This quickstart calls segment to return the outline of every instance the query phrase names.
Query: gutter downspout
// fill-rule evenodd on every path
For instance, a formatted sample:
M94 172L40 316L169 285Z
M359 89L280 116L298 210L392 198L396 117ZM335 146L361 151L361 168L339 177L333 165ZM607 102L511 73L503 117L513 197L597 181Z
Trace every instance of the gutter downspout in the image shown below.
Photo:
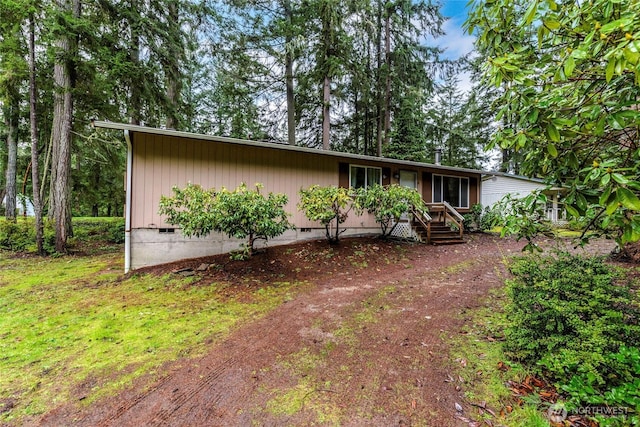
M132 173L132 145L129 130L125 129L124 134L125 140L127 144L127 156L126 179L125 212L125 255L124 266L125 274L129 272L131 268L131 205Z

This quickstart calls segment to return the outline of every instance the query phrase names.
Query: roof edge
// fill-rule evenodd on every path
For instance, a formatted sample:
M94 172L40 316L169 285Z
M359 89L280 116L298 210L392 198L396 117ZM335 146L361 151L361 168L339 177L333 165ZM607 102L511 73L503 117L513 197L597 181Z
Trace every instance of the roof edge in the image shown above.
M316 149L307 147L294 146L286 144L256 141L227 137L201 134L196 133L121 123L96 120L92 122L92 127L97 128L135 132L200 140L266 148L327 156L340 158L378 162L391 163L404 166L428 168L445 171L451 171L485 175L493 173L481 170L438 165L427 163L389 158L385 157L378 157L334 151Z

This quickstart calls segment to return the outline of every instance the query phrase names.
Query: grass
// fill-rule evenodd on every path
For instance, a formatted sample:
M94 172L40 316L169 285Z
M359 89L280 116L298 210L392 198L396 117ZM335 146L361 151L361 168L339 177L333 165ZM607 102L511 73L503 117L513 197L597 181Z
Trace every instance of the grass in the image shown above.
M158 369L166 362L203 353L207 344L223 337L238 324L261 316L291 297L299 283L277 283L261 289L240 300L219 297L221 287L231 285L222 283L206 285L195 283L193 277L138 275L122 278L121 253L110 253L89 257L42 258L36 257L16 258L0 251L0 423L20 424L24 416L37 415L65 402L90 403L101 397L112 394L144 375L160 375Z

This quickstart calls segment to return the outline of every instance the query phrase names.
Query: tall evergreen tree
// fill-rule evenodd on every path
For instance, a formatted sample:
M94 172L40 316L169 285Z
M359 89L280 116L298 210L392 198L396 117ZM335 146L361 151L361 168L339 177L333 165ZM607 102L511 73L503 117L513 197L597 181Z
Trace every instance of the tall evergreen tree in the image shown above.
M77 57L77 35L73 30L73 22L80 18L81 10L80 0L60 0L56 4L53 12L58 23L58 27L54 31L55 60L53 73L54 89L53 97L54 101L53 109L52 142L53 146L52 155L51 188L51 215L54 222L56 251L60 253L66 252L67 239L71 233L71 199L70 195L71 185L70 179L73 107L73 79Z
M19 123L23 98L23 89L27 73L25 58L26 49L22 27L25 18L24 11L24 3L17 1L4 3L0 10L0 71L0 98L3 102L2 114L5 128L6 142L6 166L4 172L5 183L3 195L6 201L5 206L5 215L8 220L15 220L17 204L17 187L16 178L17 174Z

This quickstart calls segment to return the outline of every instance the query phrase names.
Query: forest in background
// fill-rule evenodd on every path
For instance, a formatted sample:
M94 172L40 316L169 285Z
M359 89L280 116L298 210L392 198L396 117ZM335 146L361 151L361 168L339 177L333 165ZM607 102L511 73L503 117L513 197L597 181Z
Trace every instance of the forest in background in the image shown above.
M403 0L280 0L158 1L154 0L100 1L65 0L57 1L4 0L0 6L0 199L7 197L5 216L13 218L19 193L30 198L38 215L54 220L60 251L70 232L70 216L122 216L125 147L120 134L93 133L89 126L91 118L210 134L285 143L363 154L432 162L435 148L443 149L443 165L480 168L487 157L481 152L489 137L493 113L488 103L491 96L478 86L468 94L458 90L458 73L474 68L468 60L444 60L440 49L426 42L441 36L444 19L436 2Z

